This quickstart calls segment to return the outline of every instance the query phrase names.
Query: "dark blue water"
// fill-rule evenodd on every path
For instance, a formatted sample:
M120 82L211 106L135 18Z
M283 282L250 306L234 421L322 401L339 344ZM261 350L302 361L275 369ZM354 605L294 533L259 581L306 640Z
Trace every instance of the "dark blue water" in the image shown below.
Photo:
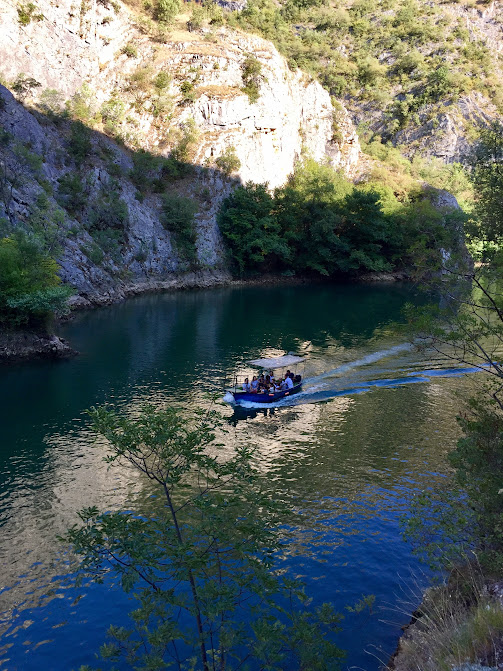
M409 288L397 286L346 286L238 288L148 296L78 316L61 331L82 354L71 361L13 366L0 370L0 406L2 433L0 444L0 558L2 569L0 600L0 669L65 670L96 662L95 655L110 623L123 624L130 602L112 583L75 588L70 557L55 537L77 521L76 510L94 504L105 510L134 504L147 488L141 477L127 469L108 471L88 429L84 409L107 400L129 410L148 400L196 406L206 403L206 392L217 391L223 398L225 382L236 372L250 373L246 360L293 351L307 355L303 394L272 409L225 407L230 429L223 439L231 444L245 440L258 447L257 462L261 473L297 514L284 522L292 531L284 564L292 575L303 577L314 603L331 599L340 611L366 593L376 595L372 616L348 614L338 643L349 652L345 668L376 671L394 649L401 627L417 604L427 578L401 537L399 519L408 512L410 496L445 476L445 453L451 449L458 435L455 415L477 377L437 358L420 354L394 335L393 322L400 319L404 302L425 300Z

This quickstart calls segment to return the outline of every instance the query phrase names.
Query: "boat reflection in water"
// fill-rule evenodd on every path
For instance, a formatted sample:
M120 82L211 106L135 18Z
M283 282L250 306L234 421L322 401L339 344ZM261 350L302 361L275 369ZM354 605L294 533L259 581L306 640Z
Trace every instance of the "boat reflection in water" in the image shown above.
M235 405L233 414L226 421L233 426L237 426L238 422L249 419L255 419L257 416L270 417L274 416L276 409L275 407L270 407L266 406L262 408L248 408L240 405Z

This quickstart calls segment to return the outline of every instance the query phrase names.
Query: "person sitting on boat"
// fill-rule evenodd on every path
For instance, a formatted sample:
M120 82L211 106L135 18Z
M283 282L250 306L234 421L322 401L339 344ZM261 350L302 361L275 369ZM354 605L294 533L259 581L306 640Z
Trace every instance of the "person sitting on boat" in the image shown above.
M274 384L271 380L270 375L266 375L265 378L264 390L267 392L269 392L274 391Z
M250 388L252 393L256 393L258 392L259 382L257 376L253 376L252 380L250 384Z
M275 380L274 374L272 370L269 373L269 377L272 383L274 384Z
M258 380L258 387L257 392L259 393L263 393L265 389L265 378L263 374L261 374L259 379Z
M243 391L248 392L252 391L251 390L251 386L249 383L249 379L250 378L246 377L242 386Z
M286 380L289 378L286 378L282 380L279 387L280 391L286 391L288 390L288 386Z
M287 390L291 390L292 389L294 385L293 379L293 374L288 375L290 376L287 375L285 379L286 388Z

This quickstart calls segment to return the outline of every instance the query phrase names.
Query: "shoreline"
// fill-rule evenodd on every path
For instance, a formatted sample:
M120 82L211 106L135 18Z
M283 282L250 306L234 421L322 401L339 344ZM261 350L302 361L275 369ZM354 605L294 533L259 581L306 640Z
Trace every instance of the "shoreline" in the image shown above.
M139 281L122 284L101 292L75 295L69 298L70 314L56 321L56 325L72 319L72 313L109 306L139 295L224 287L271 286L294 286L340 282L346 281L340 278L311 277L294 275L288 276L271 274L243 279L236 279L227 271L197 271L166 279ZM46 359L59 360L79 355L68 342L56 334L24 330L7 330L0 333L0 363L25 362L37 359ZM370 273L351 279L347 278L347 282L368 284L383 283L392 283L409 280L406 272L393 273Z
M65 339L53 334L23 330L16 331L6 331L0 332L0 363L14 363L25 362L37 359L41 359L58 360L70 358L79 354Z
M337 282L344 283L392 283L409 280L409 275L404 271L398 271L390 273L368 273L355 278L334 278L294 275L286 275L268 274L257 277L249 277L241 279L236 279L227 271L198 271L187 273L171 278L153 280L137 281L121 285L105 291L88 294L80 294L69 298L69 304L72 311L91 309L120 302L128 298L145 294L198 289L203 289L226 286L230 287L249 286L324 284Z

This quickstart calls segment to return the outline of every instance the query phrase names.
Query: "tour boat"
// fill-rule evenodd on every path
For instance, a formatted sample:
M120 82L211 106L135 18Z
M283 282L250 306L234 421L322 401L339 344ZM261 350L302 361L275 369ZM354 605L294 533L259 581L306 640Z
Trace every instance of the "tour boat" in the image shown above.
M299 392L302 387L302 378L293 387L287 390L276 390L273 392L250 392L240 389L244 380L244 376L235 376L234 383L234 388L229 390L233 397L236 404L244 402L250 402L262 404L269 404ZM273 371L290 368L293 368L305 360L305 357L301 357L291 354L279 357L258 359L247 362L249 365L267 371Z

